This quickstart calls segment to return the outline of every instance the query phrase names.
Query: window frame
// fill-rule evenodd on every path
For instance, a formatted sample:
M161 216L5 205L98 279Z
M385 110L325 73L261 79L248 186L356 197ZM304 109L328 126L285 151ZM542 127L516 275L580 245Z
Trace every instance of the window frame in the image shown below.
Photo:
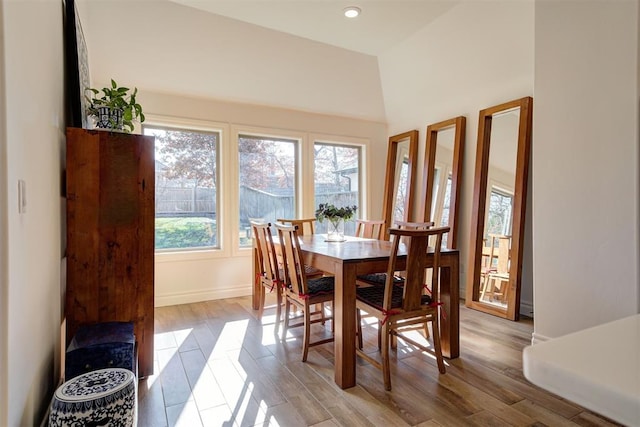
M183 261L222 258L230 256L228 237L225 231L227 219L224 206L227 190L227 168L223 165L227 164L228 151L226 148L228 144L229 126L225 123L152 114L146 114L146 120L140 127L155 127L189 131L218 132L220 136L217 157L217 178L218 188L216 188L216 219L218 235L219 248L208 247L204 248L182 249L175 248L171 249L154 249L156 262L179 262Z
M309 134L310 146L308 156L308 162L310 166L310 172L309 177L310 181L309 186L306 190L310 191L313 196L311 199L306 201L306 208L310 215L314 217L316 208L315 203L315 165L314 148L316 143L328 145L334 145L344 147L356 147L360 149L359 170L359 199L358 210L354 218L369 218L370 206L369 207L370 199L368 195L369 182L368 169L369 158L367 154L370 143L368 139L343 136L320 134Z
M295 162L295 171L294 206L296 215L302 215L298 213L303 211L301 198L303 182L302 172L305 168L302 164L304 147L307 140L307 134L303 132L288 130L253 126L233 125L231 127L229 146L229 152L232 153L229 165L229 169L234 172L230 173L229 180L230 198L229 213L233 212L230 216L229 226L231 245L232 249L231 256L250 256L253 249L251 246L240 246L239 226L240 222L239 213L240 206L239 195L240 182L239 181L239 137L242 135L278 139L284 139L296 141L294 150Z

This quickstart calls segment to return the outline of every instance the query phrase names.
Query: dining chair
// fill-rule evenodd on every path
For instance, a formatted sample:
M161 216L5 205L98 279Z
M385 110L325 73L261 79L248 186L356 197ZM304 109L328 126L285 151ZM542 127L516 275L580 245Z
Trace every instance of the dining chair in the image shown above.
M357 276L357 284L375 286L384 286L387 277L387 273L371 273L369 274ZM410 230L424 230L433 227L434 223L432 222L406 222L396 221L395 224L396 228ZM402 286L403 282L403 275L401 272L397 272L394 276L394 280L397 285Z
M362 348L356 347L357 354L383 371L384 386L386 390L391 390L390 366L390 338L396 337L420 349L435 355L439 372L444 374L446 370L440 344L439 319L440 315L439 286L441 244L443 235L450 231L450 226L414 230L391 228L389 232L393 243L387 270L387 279L384 286L361 287L356 289L356 309L365 311L379 320L382 330L381 361L364 352ZM424 327L431 322L433 348L427 347L406 335L406 328ZM406 255L405 270L406 274L404 287L397 287L392 279L395 272L401 269L398 264L398 255L401 240L405 241ZM431 294L424 295L423 288L425 281L429 240L431 236L436 236L436 243L430 256L433 256ZM362 336L362 325L358 321L357 334Z
M281 219L283 218L275 220L286 225L298 226L298 234L299 236L315 234L315 226L316 218L290 219ZM304 265L304 270L307 278L318 278L327 275L327 273L314 267L308 265ZM324 303L318 306L318 310L322 310L323 314L325 311ZM323 316L322 324L324 325L326 320Z
M292 219L287 219L281 218L276 220L279 224L280 223L287 225L298 226L298 235L302 236L303 235L310 235L315 234L315 224L316 218Z
M284 340L289 327L304 326L302 362L307 360L308 351L310 347L334 341L333 337L311 342L310 326L314 323L322 323L326 320L332 320L333 316L326 318L323 310L312 311L313 306L334 301L334 276L328 276L310 279L304 274L303 259L298 237L298 227L276 223L273 225L277 229L284 265L283 288L282 286L285 308L283 334ZM302 312L303 323L290 325L290 309L291 305L298 307ZM320 318L312 319L317 314Z
M371 220L355 219L356 226L355 235L356 237L369 238L380 240L383 239L385 228L384 230L385 220Z
M277 219L276 221L279 223L298 227L298 234L299 236L315 234L315 218L308 218L306 219ZM305 273L308 278L313 278L322 277L326 273L312 266L305 265Z
M387 273L368 273L370 274L360 275L356 277L356 286L360 287L367 286L384 286L387 278ZM400 229L413 230L422 230L427 229L433 226L435 222L416 222L396 221L395 226ZM394 272L393 280L395 285L400 287L404 286L404 272ZM381 325L379 325L378 332L378 347L380 350L382 343L381 337L382 331ZM358 348L362 348L362 336L358 334L357 339ZM361 314L358 311L357 316L357 321L359 324L362 320ZM425 334L428 338L428 328L425 328ZM395 348L395 339L393 345ZM381 233L385 233L383 229Z
M262 222L250 221L250 223L255 241L255 246L257 261L256 281L260 281L259 310L258 316L261 320L265 307L266 291L275 292L277 301L275 323L275 332L278 332L281 318L282 300L282 283L274 244L271 231L271 224Z

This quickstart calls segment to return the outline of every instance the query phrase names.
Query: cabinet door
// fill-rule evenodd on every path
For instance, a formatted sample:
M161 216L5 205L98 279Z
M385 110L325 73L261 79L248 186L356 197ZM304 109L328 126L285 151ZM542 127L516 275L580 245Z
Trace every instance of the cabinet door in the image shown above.
M133 321L138 348L139 376L144 377L153 373L153 318L154 272L154 181L155 175L154 152L154 137L71 128L67 130L67 281L65 314L67 319L67 344L81 324L112 321Z

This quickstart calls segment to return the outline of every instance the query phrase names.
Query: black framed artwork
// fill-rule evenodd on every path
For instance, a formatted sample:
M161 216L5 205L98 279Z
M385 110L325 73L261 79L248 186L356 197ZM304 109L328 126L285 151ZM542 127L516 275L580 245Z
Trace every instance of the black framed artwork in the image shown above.
M90 87L90 79L87 47L85 41L80 19L74 0L64 0L64 27L65 49L66 100L67 108L67 126L82 128L88 128L88 124L86 110L85 90Z

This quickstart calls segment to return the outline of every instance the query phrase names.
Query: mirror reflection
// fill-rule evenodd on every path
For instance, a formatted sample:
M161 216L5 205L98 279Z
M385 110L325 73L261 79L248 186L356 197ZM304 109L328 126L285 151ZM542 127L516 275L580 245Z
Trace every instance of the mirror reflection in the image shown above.
M513 221L513 209L515 189L515 173L517 157L518 132L520 109L516 108L493 116L490 133L491 146L489 156L487 173L486 210L484 225L482 253L482 265L480 281L480 301L506 308L507 304L511 245L511 229Z
M532 120L532 97L526 97L479 111L478 140L472 218L470 266L465 303L468 307L517 321L519 314L522 258Z
M389 145L386 170L385 193L385 198L383 206L383 218L386 224L385 229L397 221L409 221L412 219L413 201L413 182L416 172L416 162L418 139L418 130L413 130L389 138ZM385 230L385 238L389 237Z
M462 155L464 148L466 121L465 116L460 116L445 121L433 124L427 127L423 189L424 189L424 208L423 217L425 221L433 221L436 226L449 226L452 230L443 237L442 246L453 249L457 248L457 220L459 187L461 180L461 173Z
M396 182L393 199L392 218L392 223L399 221L405 221L407 213L408 192L409 188L408 181L410 160L409 162L409 140L405 139L397 144L397 155L395 167L395 173L394 182Z

